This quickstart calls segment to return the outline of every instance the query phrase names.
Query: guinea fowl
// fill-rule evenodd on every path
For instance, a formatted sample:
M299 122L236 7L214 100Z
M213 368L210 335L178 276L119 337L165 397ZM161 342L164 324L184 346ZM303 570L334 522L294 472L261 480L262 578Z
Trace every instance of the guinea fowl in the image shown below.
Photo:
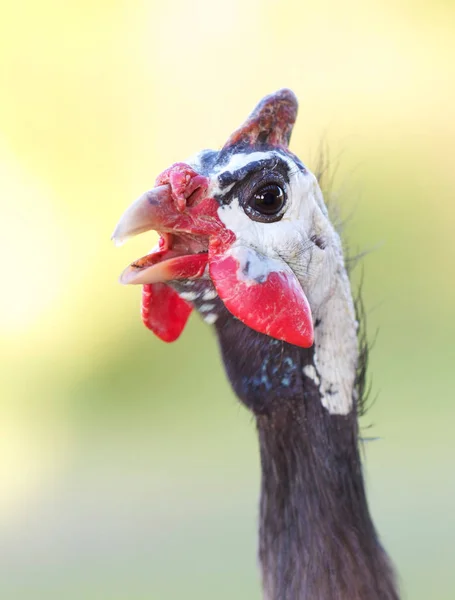
M358 417L363 381L360 372L358 325L340 238L330 220L317 179L287 147L297 113L297 100L291 91L284 89L264 98L220 151L205 150L184 163L176 163L157 177L156 187L139 198L124 214L112 237L118 242L143 231L154 230L160 234L158 246L149 254L131 264L121 275L121 283L143 285L142 320L156 335L169 343L180 335L194 307L216 331L227 375L237 397L255 414L258 432L262 472L259 547L264 596L267 600L398 600L394 573L368 512L359 451Z

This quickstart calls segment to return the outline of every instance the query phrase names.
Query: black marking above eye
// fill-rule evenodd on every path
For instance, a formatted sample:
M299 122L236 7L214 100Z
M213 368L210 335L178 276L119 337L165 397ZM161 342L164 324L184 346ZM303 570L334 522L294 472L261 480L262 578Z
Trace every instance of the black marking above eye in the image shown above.
M275 215L280 212L285 202L285 194L282 187L275 183L271 183L263 186L253 193L249 201L249 206L256 211L264 215L268 215L270 216Z
M290 181L288 176L289 168L288 164L281 158L274 155L270 157L252 161L241 167L233 171L223 171L218 177L220 189L224 189L224 188L239 182L245 181L251 175L263 173L269 171L277 171L281 172L286 181Z
M268 156L257 160L252 160L244 165L232 171L224 171L218 175L218 182L220 190L225 190L214 196L221 205L229 205L234 199L238 199L239 204L251 219L260 222L272 222L280 220L284 213L287 190L290 183L290 164L275 151Z

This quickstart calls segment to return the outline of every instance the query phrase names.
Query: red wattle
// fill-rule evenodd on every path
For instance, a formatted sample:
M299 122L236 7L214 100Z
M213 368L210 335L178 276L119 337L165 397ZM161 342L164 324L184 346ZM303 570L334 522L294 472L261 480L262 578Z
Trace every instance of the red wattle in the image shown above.
M298 280L292 271L286 269L273 271L269 273L265 281L258 281L238 275L241 268L237 259L228 254L209 256L209 272L219 296L223 301L227 309L236 317L246 325L255 330L280 340L305 348L311 347L314 340L314 333L310 306Z
M141 312L142 320L145 325L149 329L162 340L166 342L173 342L179 337L184 328L192 310L191 305L186 302L170 287L164 283L155 283L143 285Z

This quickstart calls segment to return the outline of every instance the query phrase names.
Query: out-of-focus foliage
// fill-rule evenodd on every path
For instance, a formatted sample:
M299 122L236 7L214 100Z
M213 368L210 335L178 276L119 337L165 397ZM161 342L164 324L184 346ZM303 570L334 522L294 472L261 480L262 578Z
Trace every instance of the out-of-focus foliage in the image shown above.
M180 342L170 346L159 342L139 324L139 289L119 287L117 277L122 268L153 245L149 235L116 250L108 238L126 204L151 186L160 170L204 147L219 147L263 95L285 85L300 97L300 114L291 147L310 166L315 164L320 140L324 137L339 168L335 182L348 240L353 251L373 250L363 262L365 299L372 338L379 331L371 362L374 404L362 421L364 436L381 438L365 445L365 467L371 504L377 525L396 563L408 598L448 600L454 597L453 542L455 535L454 423L454 259L455 49L453 4L401 2L253 0L144 2L112 0L68 2L26 0L2 6L0 25L0 176L2 284L0 297L1 359L0 512L0 596L6 599L89 599L260 598L254 548L259 471L253 420L236 402L225 380L211 332L194 317Z

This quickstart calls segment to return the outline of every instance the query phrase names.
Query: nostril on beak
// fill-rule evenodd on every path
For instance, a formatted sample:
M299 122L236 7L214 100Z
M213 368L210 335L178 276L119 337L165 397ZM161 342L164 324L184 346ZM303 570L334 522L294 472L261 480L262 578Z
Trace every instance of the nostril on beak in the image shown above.
M197 175L191 179L185 193L186 199L186 203L188 207L192 206L196 204L205 197L208 187L209 179L201 175Z

